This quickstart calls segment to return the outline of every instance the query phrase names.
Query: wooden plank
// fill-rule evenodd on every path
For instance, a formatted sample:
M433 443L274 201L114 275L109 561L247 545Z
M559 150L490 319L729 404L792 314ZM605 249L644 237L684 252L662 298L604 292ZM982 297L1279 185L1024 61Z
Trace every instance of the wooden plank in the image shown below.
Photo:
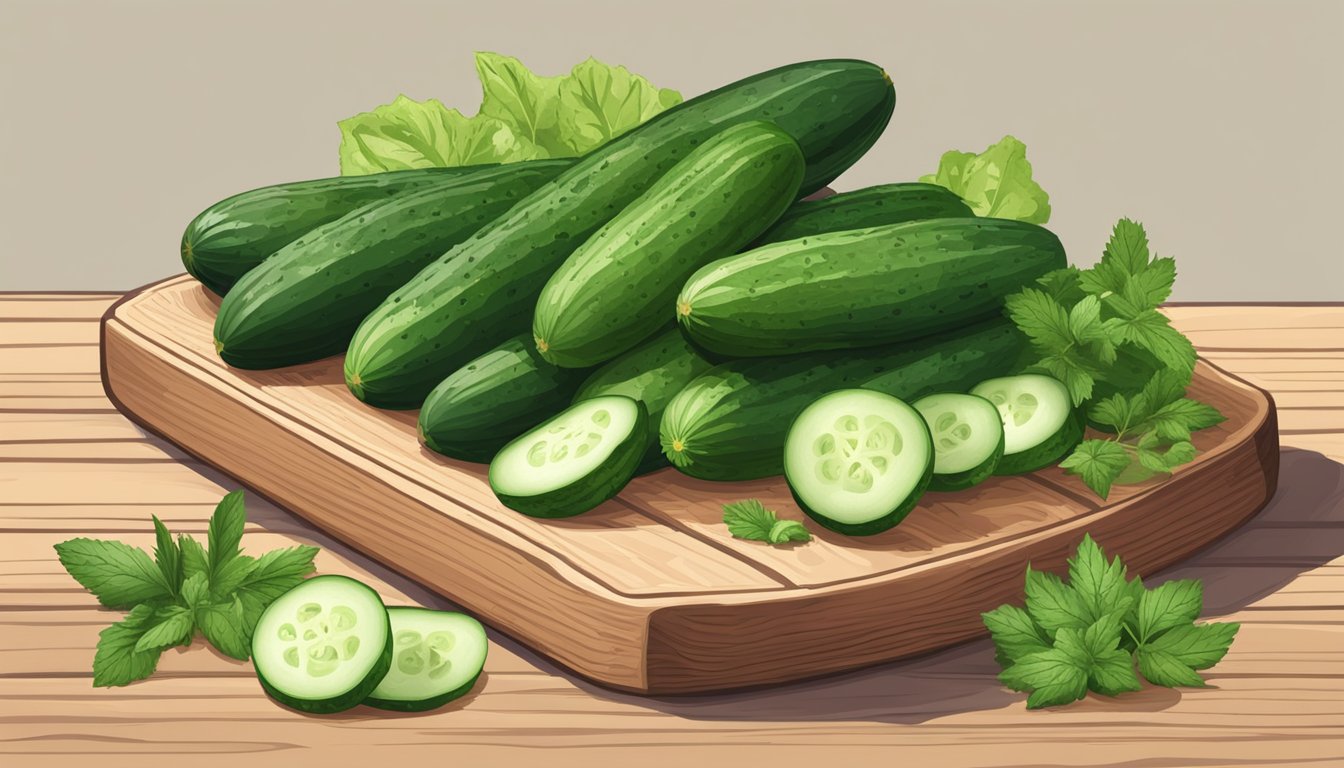
M34 322L22 320L4 320L0 311L0 349L22 345L29 347L44 345L51 346L96 346L99 342L99 330L94 318L84 318L69 320L52 320L44 322Z
M149 437L147 433L117 412L105 413L100 411L96 413L6 413L0 412L0 443L21 443L86 440L143 440Z
M97 369L99 362L99 347L95 344L81 344L72 346L57 346L43 345L32 347L18 346L0 347L0 369L11 375L43 376L54 375L85 374L89 371Z
M500 508L485 484L481 467L435 457L417 446L413 413L387 413L359 406L345 391L336 359L270 372L238 372L221 364L208 339L217 301L191 282L177 279L155 287L114 308L104 328L109 382L118 402L191 451L230 470L344 539L439 587L439 571L461 553L453 546L475 532L478 546L497 556L502 539L548 564L544 571L519 574L534 591L532 612L512 617L514 631L549 654L560 644L532 627L542 606L555 606L556 579L578 576L607 588L588 599L646 606L645 624L614 632L637 642L622 653L639 664L637 678L616 678L578 668L611 685L651 691L698 690L784 679L802 669L818 673L930 650L984 632L977 613L1018 594L1020 565L1027 559L1057 567L1086 526L1128 553L1140 568L1160 567L1238 523L1263 500L1277 468L1268 403L1254 389L1202 368L1200 376L1228 405L1230 421L1196 463L1174 482L1140 490L1131 501L1098 509L1085 490L1013 478L978 488L975 499L938 499L889 534L859 540L823 532L808 546L779 551L733 540L716 520L727 486L703 487L667 472L644 480L600 509L573 520L535 521ZM1179 503L1192 493L1200 497L1160 545L1142 543L1152 506ZM451 548L406 562L404 541L408 535L442 541ZM737 487L781 503L785 515L798 515L778 481ZM391 515L372 528L363 508L349 508L348 497L374 498ZM450 586L467 605L485 605L471 594L481 579L464 573ZM586 630L613 632L609 625L589 624Z
M97 321L111 304L122 297L122 293L102 293L88 294L66 293L26 294L0 293L0 322L21 322L28 325L53 321Z

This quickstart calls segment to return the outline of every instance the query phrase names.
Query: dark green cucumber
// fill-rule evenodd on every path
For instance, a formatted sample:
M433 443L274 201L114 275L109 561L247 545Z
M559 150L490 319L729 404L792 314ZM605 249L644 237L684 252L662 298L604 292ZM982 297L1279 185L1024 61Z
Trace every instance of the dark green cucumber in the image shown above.
M745 480L782 473L782 450L790 423L805 406L824 394L838 389L859 388L874 390L909 401L937 391L963 391L984 378L1015 372L1026 344L1023 336L1008 321L997 319L911 344L858 351L736 360L711 368L680 391L666 407L660 429L661 446L674 466L690 476L711 480Z
M696 377L714 365L697 353L674 325L596 370L581 386L574 398L575 402L603 395L623 395L644 403L649 415L648 447L636 473L642 474L666 467L669 463L659 444L658 429L664 409L676 394Z
M769 356L905 342L1001 313L1004 296L1033 284L1041 275L1067 265L1064 250L1055 234L1031 223L978 217L924 220L864 229L825 233L772 244L714 262L697 271L686 283L676 302L677 318L694 342L716 353L733 356Z
M321 226L283 248L245 276L222 301L215 323L215 343L221 357L232 366L252 369L282 367L341 353L364 317L429 262L505 212L568 165L568 161L542 161L522 167L497 166L448 183L412 191L356 209L337 220Z
M537 300L532 332L543 358L557 365L575 368L600 364L632 348L667 323L673 301L686 279L703 265L737 252L774 221L796 196L804 169L804 159L794 139L768 122L734 124L701 144L573 252L550 278Z
M419 169L358 176L346 176L288 183L255 189L232 196L207 208L191 221L182 237L181 256L186 270L216 294L224 296L243 275L274 253L318 226L331 222L358 208L413 190L450 182L484 171L494 173L495 164L462 167ZM511 167L524 170L529 163L522 163Z
M889 120L896 99L889 79L876 65L857 61L820 61L791 65L760 74L679 104L595 150L492 224L433 263L373 312L356 332L345 361L345 380L355 396L380 407L417 408L431 388L448 374L504 338L529 330L537 297L547 280L574 250L694 148L731 124L763 120L772 121L797 141L808 163L800 192L809 194L837 176L870 147Z
M589 371L579 369L563 369L542 360L528 333L510 339L453 373L429 394L419 414L420 439L433 451L452 458L486 463L509 441L567 407Z
M806 200L795 203L764 233L756 241L756 246L824 233L894 224L923 219L973 216L973 212L959 196L942 186L916 182L878 185L834 195L818 200Z

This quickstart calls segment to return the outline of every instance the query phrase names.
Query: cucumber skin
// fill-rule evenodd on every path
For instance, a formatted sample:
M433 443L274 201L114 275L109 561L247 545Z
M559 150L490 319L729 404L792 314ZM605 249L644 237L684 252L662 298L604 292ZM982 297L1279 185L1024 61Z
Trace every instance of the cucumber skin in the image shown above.
M1003 456L995 469L995 475L1014 475L1027 473L1054 465L1081 442L1085 431L1086 421L1083 409L1074 409L1069 417L1051 438L1031 449Z
M821 200L799 201L785 211L778 221L757 239L753 247L825 233L893 224L923 219L973 216L973 212L959 196L940 185L912 182L877 185L830 196Z
M457 179L368 204L314 230L281 249L243 277L222 301L215 322L216 349L228 364L243 369L266 369L302 363L336 354L345 349L356 327L372 309L446 249L468 237L568 166L568 161L543 161L520 168L499 165Z
M418 426L422 442L433 451L451 458L487 463L508 442L567 407L574 393L585 380L586 370L559 368L541 359L529 334L510 339L453 373L431 392L419 413Z
M537 297L550 276L576 248L696 146L730 124L769 119L796 139L808 162L800 194L818 190L857 160L876 140L890 118L896 100L889 78L876 66L863 61L833 60L796 64L762 73L676 105L592 152L498 220L433 263L374 311L357 330L345 359L345 377L353 395L373 405L390 408L417 408L431 388L455 369L508 336L528 331Z
M310 700L295 698L271 686L261 671L254 666L260 685L271 698L292 709L313 714L330 714L350 709L362 703L381 681L390 668L393 655L393 642L389 617L384 609L384 619L387 624L386 637L387 641L379 658L361 683L342 696L321 700ZM301 583L305 583L318 579L339 579L353 581L373 593L368 586L352 578L332 575L314 576ZM254 636L251 646L253 659L257 656Z
M254 189L229 197L206 208L188 224L181 241L182 260L186 271L215 293L223 297L242 276L272 254L317 227L335 220L355 209L411 190L453 181L497 165L491 164L454 168L431 168L293 182Z
M929 491L946 492L963 490L979 484L995 474L1003 456L1005 438L1001 435L995 452L978 466L961 472L944 474L933 474L929 487Z
M612 394L623 395L642 402L648 410L650 425L647 450L635 472L639 476L670 465L659 444L658 429L664 409L676 394L693 379L714 365L700 355L673 324L666 330L594 371L579 389L574 398L575 403L598 396Z
M499 493L493 479L494 465L492 461L490 484L496 496L506 507L532 517L553 519L576 516L592 509L619 493L633 476L642 457L648 438L649 425L648 412L643 403L632 399L637 407L636 421L629 436L614 448L607 462L588 475L577 479L568 485L540 495L530 496L515 496ZM538 431L563 413L537 426ZM530 430L516 439L522 439L536 430Z
M1067 266L1063 246L1052 232L1026 222L979 218L946 218L827 233L776 243L708 264L688 280L677 301L677 320L698 344L720 354L742 357L791 354L899 343L958 327L1000 313L1005 296L1032 284L1045 273Z
M545 284L537 301L532 327L537 345L544 359L563 367L585 367L600 364L628 350L658 331L670 314L668 310L686 279L702 265L737 252L780 216L797 194L806 162L792 137L770 124L757 122L732 125L697 147L574 251Z
M783 473L782 450L789 426L805 406L828 391L847 388L862 388L883 392L911 402L927 394L942 391L965 391L983 379L1017 371L1027 340L1009 321L997 319L912 344L857 351L735 360L716 366L689 383L667 406L661 424L660 443L673 464L685 474L702 479L728 481L754 479Z
M371 695L364 699L363 703L371 707L390 711L411 712L420 712L435 709L468 693L475 685L483 671L482 669L468 681L457 688L434 697L416 701L377 698ZM438 612L429 609L414 607L396 607L389 609L389 617L392 610L405 611L422 611L432 613ZM487 640L486 645L488 658L488 649L489 645Z

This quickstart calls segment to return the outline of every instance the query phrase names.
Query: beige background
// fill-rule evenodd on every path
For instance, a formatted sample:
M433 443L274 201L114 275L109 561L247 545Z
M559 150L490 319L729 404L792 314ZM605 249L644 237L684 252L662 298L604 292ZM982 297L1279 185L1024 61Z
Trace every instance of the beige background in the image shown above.
M1344 2L728 2L376 2L45 2L0 0L0 289L122 289L180 271L176 242L190 217L217 199L253 186L337 173L337 120L405 94L436 98L470 113L480 101L470 52L484 48L518 56L536 71L554 75L589 55L628 67L689 96L761 69L811 57L857 57L880 62L894 77L899 100L892 125L872 152L836 183L842 189L915 177L934 168L943 149L979 150L1009 132L1021 138L1055 209L1051 224L1078 263L1094 260L1114 219L1125 214L1144 221L1159 252L1176 255L1181 271L1176 300L1344 300L1344 259L1337 235L1344 184Z

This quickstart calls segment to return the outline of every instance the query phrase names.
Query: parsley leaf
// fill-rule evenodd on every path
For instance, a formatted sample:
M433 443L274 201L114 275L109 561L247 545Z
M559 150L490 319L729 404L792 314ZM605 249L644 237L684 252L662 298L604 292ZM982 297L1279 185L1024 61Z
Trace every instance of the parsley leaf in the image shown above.
M1131 464L1131 455L1121 443L1109 440L1089 439L1079 444L1070 455L1058 465L1070 474L1078 475L1101 499L1106 499L1113 483L1123 470Z
M1027 609L1006 605L981 615L994 640L1001 681L1011 689L1028 693L1029 709L1065 704L1082 698L1088 690L1111 696L1141 688L1140 673L1152 684L1197 686L1205 684L1196 672L1214 665L1225 656L1239 624L1194 624L1202 604L1202 587L1198 581L1171 581L1149 591L1138 577L1126 581L1126 568L1118 556L1108 561L1102 548L1087 534L1069 561L1069 581L1027 568Z
M734 537L749 540L763 541L775 545L791 542L805 542L811 540L811 535L800 522L789 520L778 520L776 513L766 508L758 499L748 499L738 502L725 504L723 520Z
M72 577L93 594L102 605L112 608L130 608L139 604L171 597L172 592L161 571L144 551L117 541L83 538L75 538L55 545L59 560Z
M123 620L101 630L93 663L93 685L97 687L122 686L150 676L155 670L162 649L138 650L137 646L141 638L153 625L155 609L147 604L141 604L132 609Z

